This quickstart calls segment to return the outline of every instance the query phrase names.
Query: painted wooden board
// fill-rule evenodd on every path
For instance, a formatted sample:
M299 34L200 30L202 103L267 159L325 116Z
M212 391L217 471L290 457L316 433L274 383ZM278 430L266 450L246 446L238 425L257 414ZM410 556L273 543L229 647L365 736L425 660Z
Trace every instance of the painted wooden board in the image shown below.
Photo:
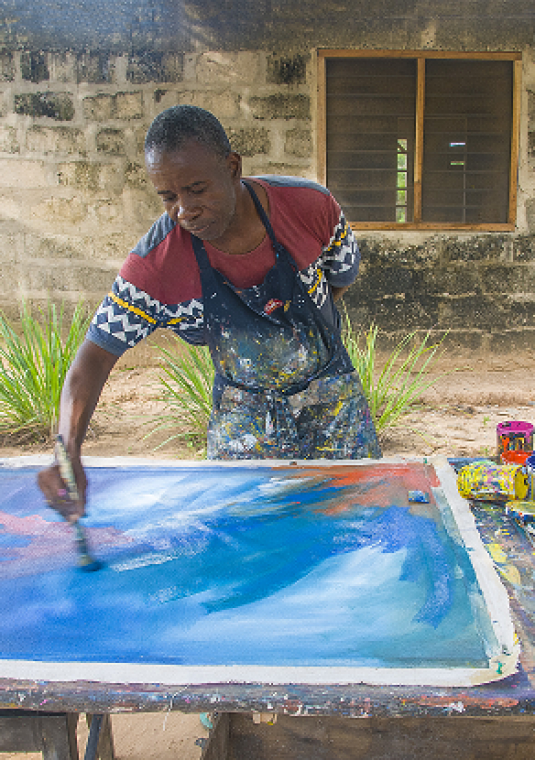
M231 683L374 684L467 686L503 678L515 670L518 655L507 595L481 542L467 504L457 493L455 472L445 461L314 462L310 463L264 462L222 463L86 459L91 486L86 527L93 552L106 564L100 572L86 573L77 568L72 529L46 507L34 481L41 462L22 459L0 461L0 678L121 683L197 684ZM409 502L409 494L417 489L428 495L429 503Z

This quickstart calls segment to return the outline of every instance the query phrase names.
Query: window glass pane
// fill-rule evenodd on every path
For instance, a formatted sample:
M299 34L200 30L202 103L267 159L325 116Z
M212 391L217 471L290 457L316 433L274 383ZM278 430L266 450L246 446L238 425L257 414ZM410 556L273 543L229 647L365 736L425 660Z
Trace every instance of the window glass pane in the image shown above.
M513 65L511 61L480 61L427 59L426 67L423 174L422 179L422 217L424 221L477 224L487 222L506 223L508 216L509 177L512 111Z
M413 180L416 91L416 60L392 58L326 59L327 97L327 185L342 206L348 219L357 222L408 222L413 220Z

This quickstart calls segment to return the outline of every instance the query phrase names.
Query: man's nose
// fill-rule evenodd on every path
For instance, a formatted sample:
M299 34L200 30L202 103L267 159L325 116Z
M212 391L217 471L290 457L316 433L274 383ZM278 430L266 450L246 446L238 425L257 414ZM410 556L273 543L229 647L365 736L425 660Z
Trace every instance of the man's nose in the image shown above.
M193 220L201 213L201 209L193 202L181 201L176 204L175 209L176 217L178 222L182 221L186 223Z

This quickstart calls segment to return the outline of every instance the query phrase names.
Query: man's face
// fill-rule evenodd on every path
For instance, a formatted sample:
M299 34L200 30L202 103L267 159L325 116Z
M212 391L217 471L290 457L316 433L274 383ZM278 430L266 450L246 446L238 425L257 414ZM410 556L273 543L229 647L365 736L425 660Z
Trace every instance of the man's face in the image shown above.
M151 151L146 157L147 173L172 220L186 230L204 240L216 241L227 232L235 217L237 192L240 184L241 170L240 157L232 152L224 159L207 147L192 138L180 150L173 152Z

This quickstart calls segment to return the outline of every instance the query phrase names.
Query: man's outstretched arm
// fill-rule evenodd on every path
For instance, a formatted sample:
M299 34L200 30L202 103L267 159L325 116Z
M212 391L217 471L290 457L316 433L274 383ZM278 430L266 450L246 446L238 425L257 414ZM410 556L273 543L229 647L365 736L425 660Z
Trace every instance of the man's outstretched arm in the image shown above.
M81 463L81 448L88 426L104 385L118 357L86 339L80 348L67 374L61 397L58 433L62 435L68 455L71 460L80 499L74 503L68 498L66 486L60 475L57 463L41 471L38 476L38 484L51 507L57 510L66 520L73 521L84 514L85 497L87 485L87 479Z

